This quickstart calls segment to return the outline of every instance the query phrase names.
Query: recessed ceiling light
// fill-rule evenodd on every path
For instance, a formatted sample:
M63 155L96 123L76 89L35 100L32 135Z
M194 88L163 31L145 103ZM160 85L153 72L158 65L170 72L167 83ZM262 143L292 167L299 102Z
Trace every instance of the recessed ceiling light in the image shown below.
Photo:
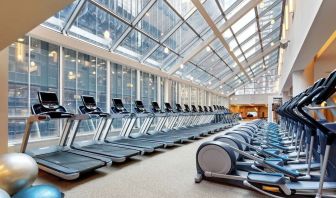
M271 42L271 46L274 46L274 42Z
M164 51L167 55L169 53L169 49L166 47L165 46Z
M147 11L146 16L150 16L150 13L148 12Z
M208 46L206 48L207 53L208 52L212 49Z
M220 90L221 89L224 87L220 86Z
M180 67L182 70L184 68L184 64L181 64Z
M275 22L275 20L273 18L271 21L272 26Z
M18 38L17 41L19 42L23 42L24 40L24 38Z
M107 29L106 32L105 30L103 34L105 39L110 39L110 33Z

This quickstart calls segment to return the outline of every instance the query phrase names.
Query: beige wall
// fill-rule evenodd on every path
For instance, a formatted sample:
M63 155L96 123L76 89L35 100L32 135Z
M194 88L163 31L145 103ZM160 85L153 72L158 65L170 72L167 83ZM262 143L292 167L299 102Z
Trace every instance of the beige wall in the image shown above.
M3 153L7 152L8 142L8 50L6 49L1 51L0 52L0 91L1 89L0 96L0 154Z

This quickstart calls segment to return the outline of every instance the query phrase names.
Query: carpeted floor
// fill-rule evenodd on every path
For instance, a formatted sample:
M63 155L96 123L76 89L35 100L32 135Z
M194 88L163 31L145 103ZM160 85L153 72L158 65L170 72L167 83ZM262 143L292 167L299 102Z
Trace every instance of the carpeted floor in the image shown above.
M229 197L263 197L255 192L231 186L205 181L199 184L194 184L195 168L195 154L199 145L203 142L212 139L216 134L197 141L157 152L149 156L140 156L133 160L123 164L115 164L111 167L102 168L93 173L75 181L64 181L45 173L41 172L37 183L51 183L60 187L65 194L67 198L107 198L120 197L127 198L134 197L155 198L160 197L193 198L216 197L220 198Z

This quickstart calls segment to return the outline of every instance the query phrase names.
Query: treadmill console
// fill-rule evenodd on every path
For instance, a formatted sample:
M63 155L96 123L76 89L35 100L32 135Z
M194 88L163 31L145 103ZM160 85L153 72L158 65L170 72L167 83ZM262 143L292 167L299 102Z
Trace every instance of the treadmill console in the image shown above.
M189 106L190 105L184 104L185 110L185 112L191 112Z
M176 106L176 111L179 112L183 112L182 106L181 105L177 103Z
M166 103L164 104L165 106L165 111L168 112L173 112L173 109L170 103Z
M116 98L112 99L112 100L114 107L111 108L114 113L129 113L124 106L122 100L119 98Z
M68 118L73 116L74 114L67 112L65 108L59 104L57 95L53 92L49 92L39 91L38 94L39 103L37 104L32 105L31 109L31 113L35 115L49 115L51 119L52 118Z
M217 109L216 105L213 105L214 111L218 110Z
M134 108L137 113L146 113L147 112L142 102L142 101L139 100L135 100L135 108Z
M197 112L197 109L195 105L191 105L192 109L192 112Z
M81 97L84 107L91 111L93 111L97 109L97 107L94 97L85 95L82 95Z
M198 106L199 112L204 112L204 111L201 105Z
M209 106L209 112L213 112L213 110L211 106Z
M155 113L161 113L161 109L158 103L154 101L152 103L152 111Z
M38 98L41 105L45 108L51 110L55 110L60 107L59 103L58 98L55 92L45 92L39 91L38 94Z

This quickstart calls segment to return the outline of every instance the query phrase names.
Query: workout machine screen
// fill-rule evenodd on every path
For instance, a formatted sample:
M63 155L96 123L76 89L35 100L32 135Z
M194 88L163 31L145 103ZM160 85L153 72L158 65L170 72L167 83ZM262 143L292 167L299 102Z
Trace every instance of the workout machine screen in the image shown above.
M172 109L171 105L169 104L171 103L165 103L165 107L168 109Z
M189 112L190 110L189 105L185 104L184 103L185 110Z
M41 104L46 105L59 105L58 98L56 94L57 93L51 92L38 92Z
M82 96L82 99L85 106L96 106L96 103L94 97L90 96Z
M195 112L197 112L197 109L195 105L192 105L192 110Z
M182 110L182 108L180 104L176 104L176 109L178 110Z
M120 109L124 109L124 107L121 99L119 99L115 98L114 100L113 98L113 101L115 108Z
M136 100L135 102L135 106L136 104L137 108L142 109L144 109L144 105L143 105L142 101L140 101Z
M160 108L157 102L152 102L152 105L153 109L158 110L160 110Z

